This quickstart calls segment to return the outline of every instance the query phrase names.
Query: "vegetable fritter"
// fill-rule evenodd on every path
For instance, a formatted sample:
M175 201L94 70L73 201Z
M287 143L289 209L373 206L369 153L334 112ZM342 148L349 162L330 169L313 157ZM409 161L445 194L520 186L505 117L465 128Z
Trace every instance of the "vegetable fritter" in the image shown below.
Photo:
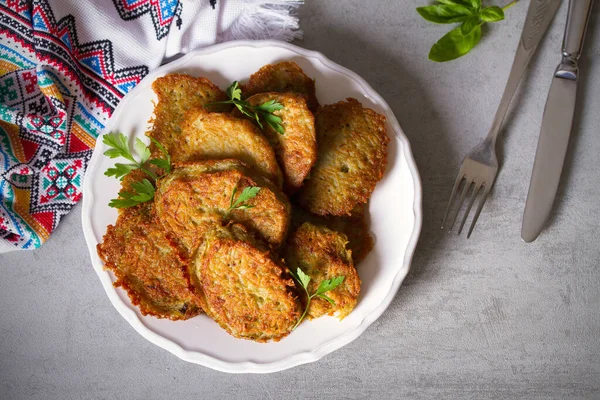
M156 220L152 202L122 210L115 224L108 227L102 243L97 245L97 251L106 268L111 270L116 278L114 286L123 288L128 294L133 304L139 307L142 314L174 320L188 319L201 312L201 299L191 290L186 264L182 261L176 248L171 243L161 225Z
M190 266L192 281L199 288L204 300L203 305L207 314L229 333L235 337L264 342L271 340L277 341L289 334L301 314L300 303L297 299L294 288L294 282L282 265L274 259L269 251L258 243L239 225L228 227L216 226L207 233Z
M366 218L366 213L365 206L361 205L356 207L351 212L350 216L320 216L312 213L299 207L293 207L291 229L296 229L305 222L309 222L314 225L323 226L346 235L348 242L347 246L351 251L354 265L358 268L360 262L370 253L374 246L373 238L371 237L369 227Z
M280 188L282 181L282 174L276 159L274 151L269 142L255 125L248 120L236 118L228 114L206 112L202 109L195 109L187 113L182 129L183 136L176 149L170 151L173 162L196 161L200 160L233 158L241 160L256 171L262 174Z
M156 79L151 86L159 99L154 110L153 127L148 134L162 144L169 153L181 145L181 126L186 112L194 108L202 107L210 103L227 100L227 96L221 89L205 78L199 78L184 74L171 74ZM232 106L219 104L207 107L211 111L229 112ZM153 155L161 154L153 143L150 147Z
M349 215L354 207L367 202L377 183L383 176L386 166L388 137L386 133L385 117L361 105L356 99L349 98L344 102L323 106L318 112L315 119L318 149L317 161L304 185L298 193L298 202L312 212L321 215Z
M268 125L264 124L263 132L272 145L284 175L284 189L287 194L292 194L298 190L309 173L316 160L317 154L317 147L314 123L314 117L307 107L305 97L296 93L281 93L271 92L254 95L246 100L252 105L259 105L271 100L278 102L284 107L272 113L281 118L285 134L280 134Z
M294 62L289 61L285 61L275 64L269 64L264 66L250 76L248 83L242 86L242 92L245 98L258 93L271 92L294 92L306 95L308 108L314 113L319 105L315 93L315 81L306 75L300 67Z
M345 318L355 306L360 292L361 281L352 261L351 252L346 249L347 237L342 234L323 227L313 225L309 223L304 223L294 232L290 236L284 251L286 264L294 272L298 267L311 278L308 289L309 293L314 293L322 280L330 279L339 276L345 277L341 285L326 294L335 302L335 306L324 299L316 297L312 299L308 311L309 318L317 318L324 315L334 315L341 319Z
M199 244L204 234L215 225L219 225L229 220L243 224L274 248L279 247L286 237L290 221L291 206L284 194L265 179L248 168L240 160L209 160L200 162L177 165L172 173L158 180L155 201L158 217L166 229L172 232L185 248L190 256ZM245 187L259 186L261 188L257 195L245 203L249 208L231 210L228 215L232 194L235 188L238 197Z

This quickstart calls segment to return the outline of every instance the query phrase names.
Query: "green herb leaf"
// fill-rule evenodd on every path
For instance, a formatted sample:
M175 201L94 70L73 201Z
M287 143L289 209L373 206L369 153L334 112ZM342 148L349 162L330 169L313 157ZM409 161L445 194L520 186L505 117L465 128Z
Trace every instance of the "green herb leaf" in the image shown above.
M344 276L338 276L327 280L321 281L316 291L312 294L309 293L308 286L311 280L311 277L303 272L300 268L297 268L296 273L292 273L292 275L305 291L307 296L307 300L304 312L296 323L292 330L296 329L296 328L305 317L310 306L311 301L314 297L318 297L328 301L331 305L335 306L335 301L323 293L325 293L334 289L340 285L346 277Z
M234 81L226 90L226 95L232 100L241 100L241 96L242 92L240 88L239 87L239 83L238 81Z
M425 19L432 22L440 24L445 24L458 22L462 22L474 14L473 11L465 6L456 4L454 5L449 5L443 4L441 5L436 5L421 7L417 7L417 12Z
M133 194L128 192L123 191L119 193L119 198L110 200L109 205L110 207L115 208L126 208L134 206L139 204L140 203L132 199Z
M139 167L135 164L128 164L116 163L113 168L108 168L105 172L104 174L109 177L113 176L116 178L121 180L124 176L133 170L138 168Z
M461 26L461 33L465 36L470 34L476 27L481 25L482 23L479 17L475 16L476 17L469 17Z
M257 196L257 195L261 189L260 187L251 186L243 189L243 191L235 202L233 206L234 208L238 206L238 205L247 201Z
M479 10L482 6L482 0L468 0L473 8L477 10Z
M279 103L274 100L270 100L256 107L258 109L265 112L270 113L283 109L284 107L283 105Z
M325 280L321 282L315 293L315 295L319 295L327 292L334 289L340 285L343 281L345 278L345 276L338 276L331 279Z
M229 215L232 210L240 210L249 209L255 207L254 205L243 204L253 198L257 196L257 195L261 189L261 187L252 186L244 188L242 192L238 198L234 202L235 195L239 186L236 185L233 190L230 199L230 204L229 208L225 214L225 218Z
M478 26L473 29L469 35L463 35L460 27L458 27L449 32L445 35L436 43L432 47L429 54L429 59L438 62L443 62L455 59L469 52L479 41L481 37L481 26Z
M336 304L335 301L326 295L324 294L319 294L315 296L323 299L327 301L333 306L337 305Z
M284 108L282 105L274 100L270 100L258 106L254 106L244 100L241 100L242 93L237 81L236 81L226 89L226 94L231 100L207 104L207 106L218 104L234 104L237 109L244 115L255 121L262 130L263 128L263 121L279 133L284 135L284 130L280 118L272 114L273 112Z
M107 150L103 153L111 158L123 157L133 162L137 163L130 151L128 146L127 139L123 133L119 132L117 133L113 133L107 134L103 136L103 143L111 148Z
M154 198L155 190L151 182L147 179L144 179L140 182L136 182L131 185L134 192L120 191L118 199L113 199L109 202L109 206L115 208L125 208L134 206L151 200Z
M303 288L307 289L309 284L311 280L310 276L309 276L303 272L300 268L297 268L297 274L299 281L300 282Z
M490 6L492 7L487 7L482 10L480 16L481 14L481 20L485 22L495 22L503 20L505 16L503 9L499 7L495 6Z
M170 163L168 160L157 158L158 159L153 159L148 162L162 169L164 169L167 174L170 173Z
M170 155L164 146L154 138L150 137L150 139L163 154L166 157L163 159L159 159L159 158L151 160L150 163L159 167L165 170L165 173L169 174L171 170L171 159Z
M468 7L471 7L471 1L469 0L437 0L438 3L446 5L460 5Z
M140 161L139 164L143 164L147 161L150 156L150 150L140 138L136 138L134 144L134 148L137 153L140 157Z

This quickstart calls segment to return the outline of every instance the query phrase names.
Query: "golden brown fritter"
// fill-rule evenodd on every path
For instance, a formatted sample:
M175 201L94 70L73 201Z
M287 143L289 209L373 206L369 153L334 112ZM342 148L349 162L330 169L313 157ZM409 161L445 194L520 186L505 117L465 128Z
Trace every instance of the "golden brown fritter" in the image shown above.
M243 224L274 248L278 248L284 241L289 227L291 206L284 194L265 179L248 168L239 160L211 160L178 165L170 174L158 180L155 201L158 216L164 227L172 233L186 249L190 257L199 244L205 233L215 225L220 225L224 222L231 221ZM227 215L233 191L237 187L235 199L242 193L243 189L250 186L262 187L257 196L244 203L253 207L233 210Z
M176 149L170 151L173 162L196 161L200 160L233 158L241 160L249 166L266 177L280 188L282 183L282 175L276 159L274 151L268 141L256 126L248 120L236 118L228 114L206 112L202 109L194 109L187 113L182 129L182 138Z
M246 98L258 93L269 92L293 92L302 94L306 96L308 108L312 111L316 111L319 105L315 93L315 81L306 75L303 71L296 63L289 61L286 61L275 64L269 64L262 67L255 73L251 75L247 84L241 85L242 95Z
M284 191L288 194L292 194L298 190L309 173L316 160L317 154L317 147L314 123L314 117L307 107L305 97L296 93L284 93L268 92L254 95L246 100L253 105L259 105L271 100L279 102L284 108L272 113L282 119L281 123L285 131L285 134L279 134L267 124L263 124L264 128L262 131L269 140L275 151L276 156L284 176Z
M388 137L386 133L384 116L362 106L357 100L349 98L347 102L340 102L322 107L315 117L318 149L317 161L304 185L298 193L298 202L312 212L321 215L349 215L352 209L358 205L367 202L377 183L383 176L386 166Z
M185 113L191 109L205 106L210 103L228 100L227 96L221 89L205 78L199 78L184 74L171 74L156 79L151 85L158 98L158 102L155 106L154 113L153 127L148 134L157 140L170 152L181 145L181 125L184 119ZM230 112L231 105L215 105L207 107L211 111ZM153 155L163 156L153 143L150 147Z
M323 227L316 226L309 223L305 223L290 235L284 251L286 264L293 272L299 268L311 278L308 288L309 293L315 293L321 281L339 276L345 277L341 285L325 294L335 302L335 306L324 299L313 297L307 315L311 318L317 318L324 315L335 315L340 319L346 317L356 305L360 290L361 281L352 261L351 252L346 249L347 237L342 234Z
M271 340L277 341L289 334L301 314L300 304L295 294L294 283L283 266L273 258L270 252L252 239L240 225L231 227L216 226L207 232L203 241L190 265L193 284L201 289L204 309L221 327L234 337L263 342Z
M186 265L179 255L177 250L166 237L166 233L155 217L153 204L150 202L122 210L115 224L108 227L102 243L97 245L97 251L106 268L111 270L116 278L114 286L123 288L128 294L133 304L139 307L142 314L174 320L188 319L201 312L201 300L191 289Z
M369 227L366 218L366 213L365 206L359 205L352 210L350 216L319 216L299 207L293 207L291 229L295 230L305 222L309 222L314 225L326 227L334 231L344 234L348 238L347 248L351 250L352 259L355 267L359 268L359 263L366 258L375 245L372 236L371 238Z

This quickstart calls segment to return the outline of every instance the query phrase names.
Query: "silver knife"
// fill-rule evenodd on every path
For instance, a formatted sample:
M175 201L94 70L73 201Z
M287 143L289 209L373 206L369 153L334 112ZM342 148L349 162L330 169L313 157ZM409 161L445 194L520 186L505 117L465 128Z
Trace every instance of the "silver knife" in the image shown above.
M562 51L562 60L555 72L550 89L545 107L530 185L523 218L521 237L526 242L530 242L536 239L542 230L551 210L558 187L567 149L572 123L576 100L576 93L578 77L578 60L581 53L584 38L592 6L593 0L570 0Z

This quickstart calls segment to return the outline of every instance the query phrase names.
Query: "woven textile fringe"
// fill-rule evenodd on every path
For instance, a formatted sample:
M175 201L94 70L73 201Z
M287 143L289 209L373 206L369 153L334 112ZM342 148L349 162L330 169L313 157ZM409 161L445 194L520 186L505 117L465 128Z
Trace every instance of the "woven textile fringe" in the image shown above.
M229 29L222 34L221 41L248 39L255 40L263 40L268 39L286 41L291 41L297 39L301 39L303 34L299 27L298 17L295 14L298 7L304 2L300 0L249 0L245 5L245 11L232 25Z

